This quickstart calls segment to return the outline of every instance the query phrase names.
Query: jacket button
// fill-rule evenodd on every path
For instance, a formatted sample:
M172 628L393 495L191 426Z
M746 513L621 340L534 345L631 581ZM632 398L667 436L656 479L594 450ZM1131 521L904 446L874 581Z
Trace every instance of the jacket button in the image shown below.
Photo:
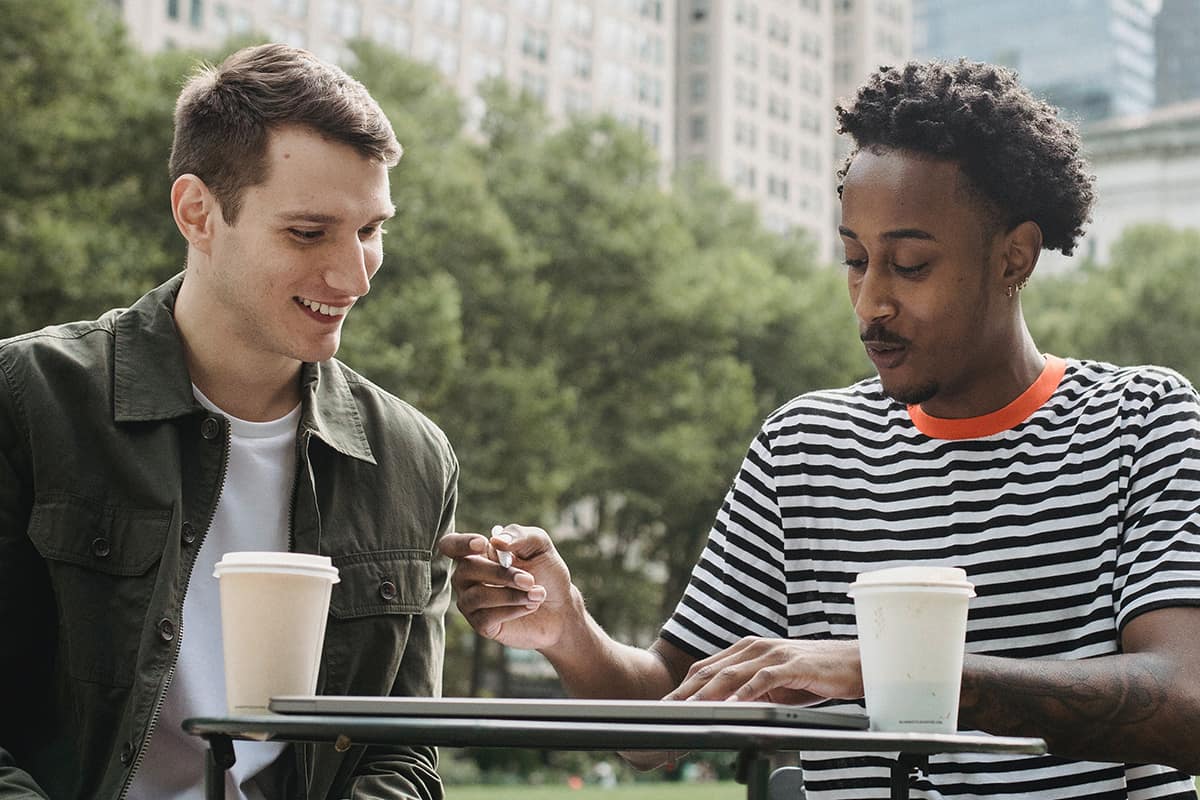
M157 625L160 637L163 641L168 642L173 640L176 632L174 623L170 619L164 618Z
M99 558L106 558L111 552L110 541L103 537L96 537L91 544L91 548L94 555Z
M382 599L389 602L394 600L397 596L397 586L391 581L385 580L381 582L379 589L379 593Z
M182 539L185 544L191 544L195 542L196 538L196 534L195 527L189 522L185 521L182 525L181 530Z
M221 424L217 418L210 416L204 419L201 425L201 434L204 439L211 440L217 438L221 431Z
M124 766L128 766L134 761L135 749L133 744L127 741L122 747L120 755L120 761Z

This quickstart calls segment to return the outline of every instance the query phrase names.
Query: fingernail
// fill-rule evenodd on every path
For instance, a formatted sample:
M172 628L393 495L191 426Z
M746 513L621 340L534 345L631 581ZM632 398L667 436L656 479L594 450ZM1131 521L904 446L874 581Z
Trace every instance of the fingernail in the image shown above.
M527 594L529 600L538 603L543 602L547 596L545 588L540 586L537 586L530 589Z
M520 572L514 578L514 583L519 589L528 590L532 589L535 584L532 576L528 573Z

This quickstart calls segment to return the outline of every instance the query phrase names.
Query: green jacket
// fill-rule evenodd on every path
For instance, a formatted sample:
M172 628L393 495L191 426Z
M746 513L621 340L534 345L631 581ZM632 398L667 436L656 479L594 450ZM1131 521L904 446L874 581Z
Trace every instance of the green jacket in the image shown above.
M145 749L178 654L180 617L189 575L221 492L229 440L228 422L195 402L172 312L182 274L144 296L128 310L112 310L96 321L67 324L0 341L0 797L122 798ZM439 537L453 528L458 465L443 432L414 409L333 360L304 366L290 535L293 550L330 555L341 576L333 591L318 692L328 694L439 695L450 564L434 550ZM279 761L281 796L320 798L442 798L434 747L354 747L340 754L331 746L302 745Z

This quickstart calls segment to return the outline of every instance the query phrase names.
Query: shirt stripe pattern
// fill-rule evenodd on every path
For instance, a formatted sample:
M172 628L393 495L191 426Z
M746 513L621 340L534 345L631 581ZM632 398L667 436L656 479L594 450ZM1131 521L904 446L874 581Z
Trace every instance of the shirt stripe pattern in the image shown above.
M969 609L967 652L1031 659L1079 659L1118 653L1121 628L1133 617L1157 608L1200 604L1200 400L1186 378L1158 367L1120 368L1097 362L1070 360L1054 394L1023 422L991 436L953 440L932 438L915 429L905 406L885 396L877 377L843 389L803 394L771 414L754 440L723 504L683 597L661 636L700 659L747 637L855 638L854 607L846 592L858 572L916 563L962 566L977 589ZM912 797L1196 798L1191 779L1166 767L1074 762L1050 756L957 755L934 756L927 774L913 782ZM852 754L808 753L802 758L809 800L889 798L887 758Z

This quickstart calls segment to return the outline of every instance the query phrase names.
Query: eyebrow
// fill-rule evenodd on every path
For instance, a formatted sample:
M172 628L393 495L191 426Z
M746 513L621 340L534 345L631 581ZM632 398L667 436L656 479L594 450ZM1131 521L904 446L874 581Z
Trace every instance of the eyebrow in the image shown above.
M913 228L903 228L889 231L882 234L883 238L891 240L904 239L915 239L931 241L937 241L936 237L924 230ZM844 226L839 225L838 230L841 236L852 239L858 240L858 235L850 229Z
M285 223L303 222L326 225L332 225L341 222L342 218L336 215L332 215L312 212L299 211L297 212L285 212L277 215L278 220ZM397 210L390 204L386 211L373 219L372 222L383 222L395 216Z

